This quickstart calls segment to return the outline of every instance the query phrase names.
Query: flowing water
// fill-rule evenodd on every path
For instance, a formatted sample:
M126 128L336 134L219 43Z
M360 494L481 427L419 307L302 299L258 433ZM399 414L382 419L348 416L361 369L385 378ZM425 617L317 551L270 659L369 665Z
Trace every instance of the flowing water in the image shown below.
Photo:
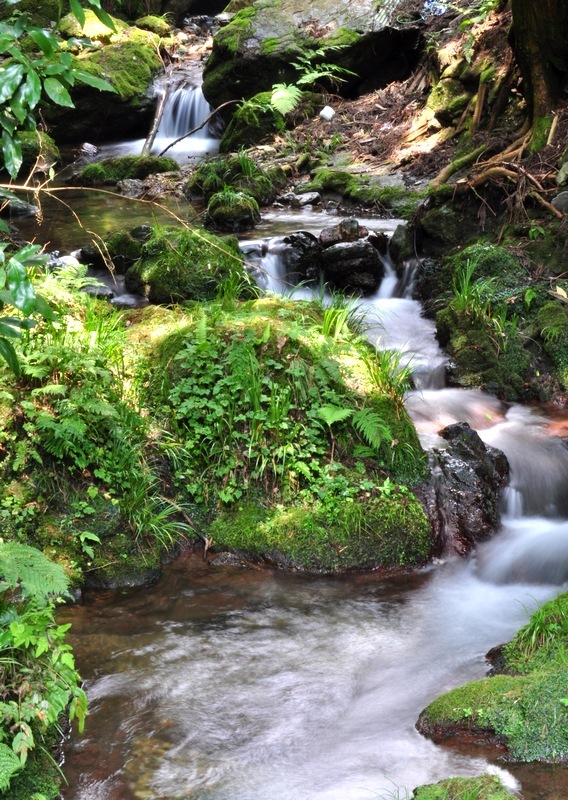
M91 711L85 735L71 739L66 751L67 800L364 800L409 797L414 786L454 775L475 775L491 769L523 792L525 800L564 800L568 795L568 768L501 763L495 753L473 748L439 747L417 733L414 726L420 711L441 692L486 674L485 652L510 638L537 604L561 592L568 577L568 450L550 432L566 419L552 421L535 408L507 407L482 393L443 388L444 357L436 343L433 324L421 317L419 305L407 296L408 282L399 282L386 261L387 275L379 293L363 303L372 341L403 349L419 371L421 389L409 396L408 407L427 446L440 443L435 432L454 420L468 420L487 442L503 449L511 461L512 477L502 531L468 560L451 559L405 577L386 578L373 574L327 577L208 565L189 555L168 566L163 580L151 589L93 594L82 607L64 609L62 617L73 622L72 639L80 669L85 678ZM285 274L286 245L281 238L242 243L249 262L266 290L289 290L292 279Z

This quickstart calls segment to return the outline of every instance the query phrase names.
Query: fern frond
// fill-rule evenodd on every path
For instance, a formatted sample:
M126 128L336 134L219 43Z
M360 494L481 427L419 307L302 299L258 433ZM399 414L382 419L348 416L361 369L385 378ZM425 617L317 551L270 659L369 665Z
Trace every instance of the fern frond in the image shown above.
M11 778L18 772L22 765L19 758L10 747L0 742L0 792L3 792L9 788Z
M30 546L15 542L0 543L0 591L15 590L19 589L24 595L41 603L46 603L50 596L58 596L66 594L68 587L68 582L63 567L51 561L40 551Z
M276 84L272 87L271 106L284 115L294 110L299 105L303 93L296 85L280 84Z
M352 409L342 407L328 404L329 405L324 405L317 409L318 416L330 427L335 423L346 419L352 416L354 410Z
M385 441L390 442L393 438L391 430L387 424L377 412L370 409L364 408L355 412L352 418L352 422L353 426L371 448L377 453Z

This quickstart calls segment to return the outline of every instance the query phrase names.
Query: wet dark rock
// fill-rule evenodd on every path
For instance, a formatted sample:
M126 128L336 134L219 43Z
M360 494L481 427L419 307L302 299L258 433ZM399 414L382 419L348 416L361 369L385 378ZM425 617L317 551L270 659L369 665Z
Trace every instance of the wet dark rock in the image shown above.
M367 228L360 225L357 219L349 218L340 221L337 225L325 228L320 232L319 241L322 247L326 248L339 243L346 242L354 242L367 236L369 232Z
M18 198L14 197L2 203L0 214L1 216L10 218L13 217L26 217L35 216L38 212L39 208Z
M120 193L127 197L134 198L142 197L146 189L143 180L128 178L117 182L117 188Z
M370 242L365 240L361 240L354 242L342 242L326 248L322 253L322 267L327 279L339 288L360 291L365 294L373 293L379 286L384 274L384 266L379 254Z
M500 525L500 499L509 475L509 464L504 454L498 449L485 445L477 433L466 422L449 425L440 432L440 436L448 442L447 449L436 449L432 452L430 481L419 493L432 525L437 555L455 554L463 556L470 552L476 544L489 538L497 531Z
M287 274L291 275L300 280L318 280L321 272L321 254L322 250L317 238L312 233L304 231L297 231L284 238L284 242L291 246L284 253Z

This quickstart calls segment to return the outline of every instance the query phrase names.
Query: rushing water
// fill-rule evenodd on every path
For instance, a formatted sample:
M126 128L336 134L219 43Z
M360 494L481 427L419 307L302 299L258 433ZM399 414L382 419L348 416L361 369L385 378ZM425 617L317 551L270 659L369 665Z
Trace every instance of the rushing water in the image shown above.
M468 560L449 560L409 576L386 579L375 574L328 577L213 566L187 555L166 568L165 578L153 589L91 595L83 607L66 609L61 616L73 622L72 641L89 696L91 713L84 736L72 738L66 750L67 800L364 800L407 797L416 785L455 775L473 775L491 769L515 787L522 783L524 800L564 800L568 794L568 770L563 766L546 767L498 762L496 754L477 749L438 747L417 733L414 726L421 709L442 691L486 674L484 655L489 648L511 638L537 604L559 593L568 577L568 529L566 501L568 450L550 435L550 422L539 410L505 406L482 393L441 388L444 357L437 347L433 325L421 317L419 307L387 270L382 291L364 303L371 338L382 346L400 346L419 369L422 387L407 403L426 444L438 443L436 431L453 420L467 419L487 442L503 449L511 461L512 477L503 531ZM267 290L288 288L282 239L243 243L248 258Z

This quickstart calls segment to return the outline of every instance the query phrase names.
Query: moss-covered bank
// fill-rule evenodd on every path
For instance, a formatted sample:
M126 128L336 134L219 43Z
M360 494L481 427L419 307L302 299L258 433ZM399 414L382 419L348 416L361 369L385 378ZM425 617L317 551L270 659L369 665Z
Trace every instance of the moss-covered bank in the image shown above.
M435 784L424 785L416 788L413 794L414 800L510 800L514 795L507 790L496 776L484 775L474 778L453 778L441 781Z
M532 616L530 621L503 650L504 665L501 673L450 691L436 700L423 711L418 724L419 730L441 742L460 737L505 745L511 757L520 761L535 761L564 762L568 757L568 701L566 688L568 684L568 595L566 593L540 607Z

